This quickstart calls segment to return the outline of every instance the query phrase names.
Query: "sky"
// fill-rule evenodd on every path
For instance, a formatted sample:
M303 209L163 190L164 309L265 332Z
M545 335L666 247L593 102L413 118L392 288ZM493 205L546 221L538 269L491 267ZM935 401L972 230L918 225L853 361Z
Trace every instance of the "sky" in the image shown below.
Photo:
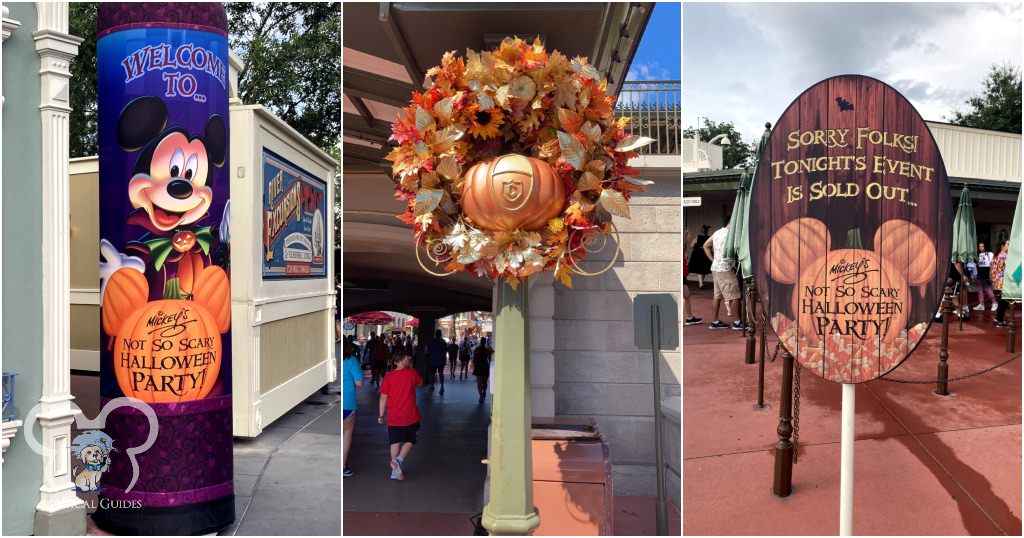
M944 121L973 94L980 94L984 77L992 64L1021 65L1021 3L996 4L928 3L847 4L837 3L686 4L683 16L684 78L683 82L684 126L695 126L698 117L708 117L717 122L732 121L748 143L761 136L766 120L774 123L796 97L818 81L839 74L864 74L889 83L910 100L926 120Z
M659 3L655 6L627 74L626 81L647 80L665 80L676 81L680 80L681 51L678 45L680 41L680 3Z

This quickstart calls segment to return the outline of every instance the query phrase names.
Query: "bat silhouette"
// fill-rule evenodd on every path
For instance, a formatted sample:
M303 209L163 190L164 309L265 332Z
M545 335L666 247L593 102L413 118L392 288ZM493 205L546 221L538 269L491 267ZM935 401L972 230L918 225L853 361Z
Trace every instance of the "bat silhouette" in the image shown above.
M841 97L836 97L835 100L839 107L840 111L853 110L854 108L853 104Z

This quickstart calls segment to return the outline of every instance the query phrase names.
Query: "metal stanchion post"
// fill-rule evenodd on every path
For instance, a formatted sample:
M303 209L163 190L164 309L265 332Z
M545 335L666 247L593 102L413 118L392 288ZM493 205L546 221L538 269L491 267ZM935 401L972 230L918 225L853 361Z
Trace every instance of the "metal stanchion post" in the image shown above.
M658 536L664 536L668 534L667 525L667 508L665 491L663 447L662 443L663 433L663 422L661 410L660 363L659 357L660 345L660 310L658 304L651 304L651 333L654 389L655 447L657 472L656 473L657 492L656 503L656 531Z
M754 328L746 329L747 322L756 326L756 318L753 313L756 308L754 293L755 285L753 279L748 278L746 288L746 308L744 311L747 321L744 326L746 344L744 360L745 364L755 364L755 341Z
M940 345L938 372L935 394L945 396L949 394L947 389L948 369L947 358L948 360L948 340L949 318L952 308L952 291L953 279L947 279L945 289L940 308L943 317L942 324L942 331Z
M1006 351L1009 353L1015 352L1015 336L1014 311L1015 303L1010 301L1008 311L1009 318L1008 323L1008 334L1006 347Z
M783 373L777 433L779 440L775 446L775 467L772 493L779 497L788 497L792 490L793 445L790 439L793 431L791 411L794 358L784 347L782 352L783 368Z

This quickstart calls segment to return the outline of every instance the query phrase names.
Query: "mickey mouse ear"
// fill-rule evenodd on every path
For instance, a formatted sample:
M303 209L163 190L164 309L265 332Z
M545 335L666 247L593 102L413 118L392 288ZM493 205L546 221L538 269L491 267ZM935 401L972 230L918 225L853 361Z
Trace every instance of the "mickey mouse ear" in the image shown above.
M142 96L131 101L122 111L118 119L116 130L117 144L126 151L132 152L136 151L145 145L164 129L168 116L168 109L162 100L153 96Z

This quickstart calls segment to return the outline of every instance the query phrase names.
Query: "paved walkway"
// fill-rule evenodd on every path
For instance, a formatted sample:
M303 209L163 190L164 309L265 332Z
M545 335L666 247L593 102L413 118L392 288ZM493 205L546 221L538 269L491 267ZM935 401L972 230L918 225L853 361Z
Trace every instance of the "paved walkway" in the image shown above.
M854 535L1021 535L1021 363L1019 359L983 376L949 384L950 397L933 395L934 385L909 385L876 380L856 386ZM766 400L772 407L765 412L751 409L756 400L757 366L743 364L744 347L740 331L710 331L711 290L698 291L692 283L694 311L706 323L684 328L684 533L691 535L834 535L838 532L840 387L813 375L801 375L799 462L793 467L793 495L783 500L771 495L782 360L766 365ZM1005 331L977 319L960 331L954 323L950 328L950 378L976 371L1008 358ZM913 355L891 377L931 380L935 377L941 326L935 325ZM776 343L770 339L769 355ZM1019 307L1015 323L1020 327Z
M255 439L234 438L234 488L237 520L218 534L225 536L236 535L307 535L336 536L340 534L341 524L338 508L341 502L340 495L341 442L340 431L340 382L328 385L328 394L315 393L270 425ZM79 390L75 395L88 416L95 416L99 406L95 388L96 378L92 376L73 376L73 383ZM87 518L87 535L108 535Z
M314 394L273 423L256 439L235 439L234 462L236 506L236 521L219 535L245 535L338 536L342 530L339 511L341 485L340 382L329 384L328 394Z
M419 388L417 401L423 416L419 440L405 466L406 478L403 482L390 480L389 457L386 427L377 423L378 391L370 383L367 373L364 386L358 389L358 407L353 445L347 462L356 474L343 480L343 529L346 535L453 535L472 536L484 506L483 491L486 468L480 461L486 458L487 430L490 419L490 395L484 404L478 403L475 380L472 376L464 380L446 378L446 393L430 392L428 386ZM655 534L655 501L653 497L635 497L615 496L614 530L616 535L646 536ZM669 532L678 536L680 529L679 511L672 505L669 517Z
M377 424L378 392L367 375L364 386L357 389L358 403L353 442L347 465L355 472L354 476L344 479L344 527L347 534L366 535L473 534L470 518L483 510L483 488L487 468L480 461L486 458L487 428L490 418L490 395L484 404L478 403L475 378L471 376L464 380L446 378L445 395L439 395L440 384L432 394L428 385L419 388L417 401L422 417L418 442L405 463L405 481L390 481L389 451L386 426Z

